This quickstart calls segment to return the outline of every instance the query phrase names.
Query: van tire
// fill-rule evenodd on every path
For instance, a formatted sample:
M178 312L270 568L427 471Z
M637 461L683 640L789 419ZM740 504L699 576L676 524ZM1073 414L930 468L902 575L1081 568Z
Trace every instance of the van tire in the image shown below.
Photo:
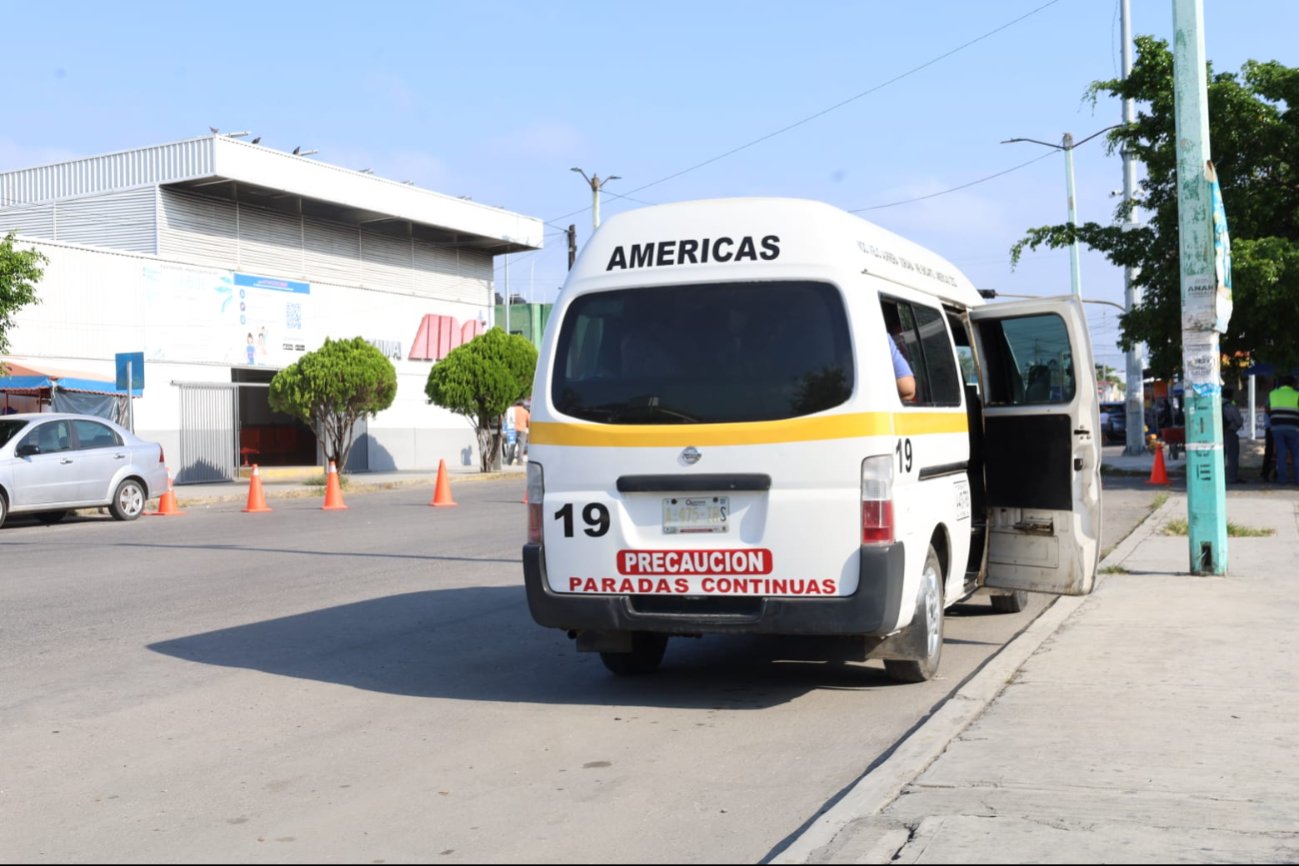
M897 682L916 683L930 681L937 673L942 653L944 614L944 582L941 564L936 550L931 544L928 549L917 595L916 609L908 629L923 629L924 635L925 657L918 659L884 659L886 673Z
M660 633L638 631L632 633L632 650L628 652L600 652L601 660L607 669L618 676L632 676L650 673L658 668L664 655L668 640L668 635Z
M1016 590L1008 594L995 594L990 597L993 610L998 613L1019 613L1026 609L1028 602L1028 593L1023 590Z

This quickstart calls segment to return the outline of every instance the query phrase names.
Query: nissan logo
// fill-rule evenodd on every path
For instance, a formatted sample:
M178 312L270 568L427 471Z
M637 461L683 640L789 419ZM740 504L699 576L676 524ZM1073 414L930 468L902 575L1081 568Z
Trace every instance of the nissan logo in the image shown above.
M688 465L693 465L699 461L702 455L695 447L690 446L681 451L681 458L684 463Z

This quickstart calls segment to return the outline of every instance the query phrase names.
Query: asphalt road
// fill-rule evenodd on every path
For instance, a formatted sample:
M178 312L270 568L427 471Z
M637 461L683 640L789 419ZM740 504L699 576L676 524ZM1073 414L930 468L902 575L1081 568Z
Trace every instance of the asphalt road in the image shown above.
M772 855L874 764L1050 602L1036 595L1024 614L995 614L981 594L949 613L941 676L925 685L895 685L878 662L827 662L817 642L752 638L675 640L658 674L638 679L614 679L594 656L577 654L566 636L531 622L521 586L522 478L460 483L454 509L431 508L423 487L348 496L349 510L323 512L317 499L275 500L271 514L246 514L233 502L125 524L94 516L50 527L16 521L0 530L0 862L758 862ZM1111 547L1147 514L1156 492L1136 482L1106 480L1104 548Z

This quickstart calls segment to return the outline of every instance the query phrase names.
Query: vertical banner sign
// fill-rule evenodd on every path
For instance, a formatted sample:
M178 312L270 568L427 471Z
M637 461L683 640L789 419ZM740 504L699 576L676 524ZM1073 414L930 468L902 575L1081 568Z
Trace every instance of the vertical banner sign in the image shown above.
M1210 182L1216 287L1215 298L1215 313L1213 329L1219 333L1225 333L1233 311L1230 244L1225 211L1221 190L1212 162L1208 162L1206 173Z

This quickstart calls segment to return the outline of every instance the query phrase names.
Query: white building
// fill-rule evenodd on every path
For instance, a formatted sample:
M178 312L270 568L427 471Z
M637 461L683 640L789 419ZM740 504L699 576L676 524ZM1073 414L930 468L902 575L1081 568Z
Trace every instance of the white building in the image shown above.
M265 388L274 373L330 338L363 337L386 353L399 373L395 403L358 430L349 470L434 469L442 458L452 465L477 465L476 439L466 419L428 404L423 390L431 365L455 346L486 329L494 305L493 257L542 247L541 220L216 134L199 138L0 174L0 236L10 231L48 257L36 304L21 309L9 334L13 361L76 370L115 380L118 353L144 353L144 391L133 405L136 432L162 443L178 483L231 478L250 457L263 465L317 463L320 454L313 432L268 407Z

